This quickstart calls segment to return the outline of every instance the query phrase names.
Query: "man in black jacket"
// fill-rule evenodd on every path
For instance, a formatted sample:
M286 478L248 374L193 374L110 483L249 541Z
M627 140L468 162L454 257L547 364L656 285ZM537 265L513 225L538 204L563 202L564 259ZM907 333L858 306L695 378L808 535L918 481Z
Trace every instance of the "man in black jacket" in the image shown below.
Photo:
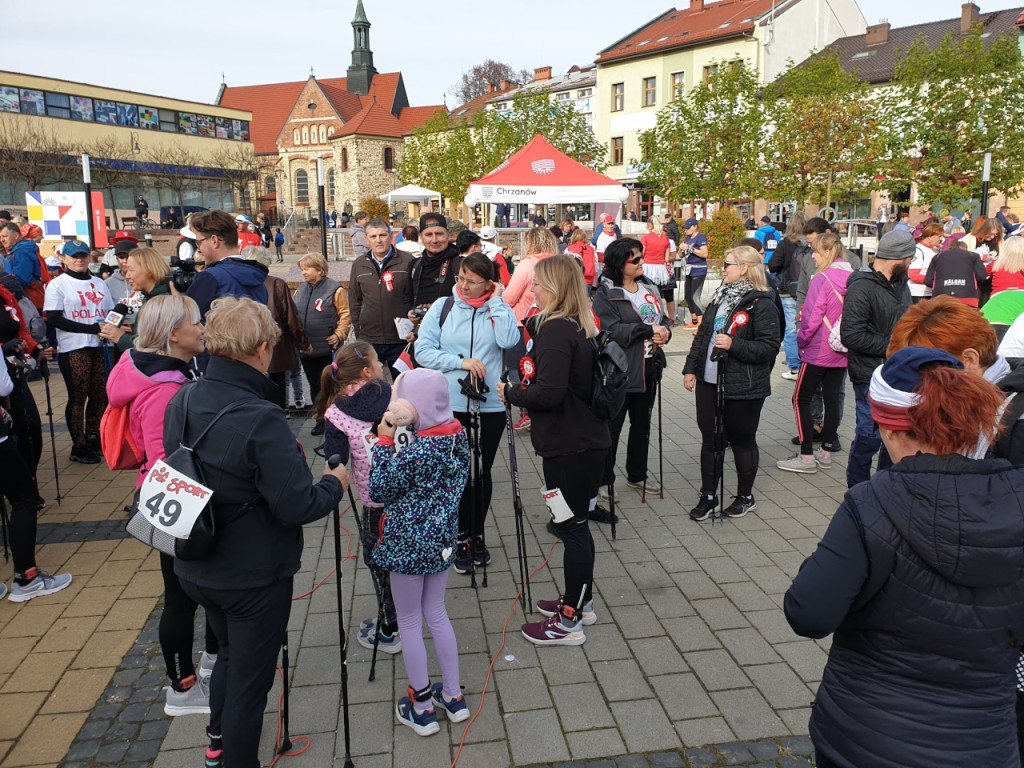
M886 469L892 464L871 414L867 396L872 374L884 361L894 326L911 304L908 282L908 267L917 247L910 232L892 231L884 235L880 241L874 263L853 274L848 282L842 318L841 333L842 342L848 349L848 372L854 388L856 403L856 420L855 437L850 449L847 473L848 488L869 479L873 456L879 452L878 470Z
M410 278L406 288L406 297L412 308L427 308L440 297L452 296L462 260L457 248L449 243L448 224L444 216L438 213L430 212L420 217L420 239L425 249L422 255L413 265ZM413 318L417 323L420 318Z

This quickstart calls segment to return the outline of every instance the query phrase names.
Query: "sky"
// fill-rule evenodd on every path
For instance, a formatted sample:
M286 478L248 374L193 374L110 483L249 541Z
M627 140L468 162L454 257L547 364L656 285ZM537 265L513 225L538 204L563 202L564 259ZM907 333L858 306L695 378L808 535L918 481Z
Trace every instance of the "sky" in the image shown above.
M150 94L213 104L223 75L229 86L304 80L312 69L317 78L344 77L350 61L355 0L247 0L243 4L189 0L154 5L125 0L106 0L98 6L75 0L47 0L45 32L6 36L0 50L0 69L76 81ZM464 71L490 57L520 70L552 65L555 75L592 62L601 49L669 9L671 0L634 0L626 5L633 13L625 19L621 0L588 0L587 4L559 0L543 6L552 13L538 16L536 7L476 0L447 0L433 5L403 0L364 0L375 66L381 72L401 71L412 106L440 104ZM961 16L961 0L858 0L868 25L886 19L895 27ZM983 12L1024 6L1024 0L976 0ZM457 106L457 100L448 94L448 107ZM676 7L686 7L688 0L676 0Z

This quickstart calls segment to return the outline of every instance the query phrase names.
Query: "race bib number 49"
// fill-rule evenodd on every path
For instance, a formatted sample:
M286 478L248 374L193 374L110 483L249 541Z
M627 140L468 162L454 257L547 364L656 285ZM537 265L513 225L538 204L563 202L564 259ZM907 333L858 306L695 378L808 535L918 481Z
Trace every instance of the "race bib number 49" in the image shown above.
M214 491L171 467L159 459L149 470L140 491L139 509L154 526L176 538L187 539L197 519L212 497Z

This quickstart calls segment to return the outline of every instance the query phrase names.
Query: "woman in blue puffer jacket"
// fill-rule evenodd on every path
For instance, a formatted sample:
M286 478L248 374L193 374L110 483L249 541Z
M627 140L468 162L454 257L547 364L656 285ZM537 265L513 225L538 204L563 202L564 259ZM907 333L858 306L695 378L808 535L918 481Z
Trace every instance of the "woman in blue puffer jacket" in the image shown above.
M472 490L468 483L459 504L459 532L454 567L459 574L470 573L475 565L486 565L491 560L484 543L483 526L492 493L491 469L506 423L505 407L495 393L503 370L502 351L520 344L520 334L514 312L501 298L493 263L482 253L471 253L462 261L453 296L439 299L432 305L421 323L415 347L416 362L423 367L441 371L448 381L450 401L456 418L469 430L471 420L470 404L461 382L471 376L485 399L479 403L480 409L479 447L482 454L480 501L477 519L473 519Z

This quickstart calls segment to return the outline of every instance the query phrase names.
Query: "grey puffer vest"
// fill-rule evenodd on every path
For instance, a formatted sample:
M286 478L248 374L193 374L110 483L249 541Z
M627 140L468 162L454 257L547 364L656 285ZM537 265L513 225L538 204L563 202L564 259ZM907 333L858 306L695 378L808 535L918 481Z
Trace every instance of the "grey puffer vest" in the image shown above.
M333 350L326 340L334 333L339 319L334 303L334 294L341 287L333 278L326 277L313 286L303 282L297 290L294 299L309 341L313 349L313 356L321 357L331 355Z

